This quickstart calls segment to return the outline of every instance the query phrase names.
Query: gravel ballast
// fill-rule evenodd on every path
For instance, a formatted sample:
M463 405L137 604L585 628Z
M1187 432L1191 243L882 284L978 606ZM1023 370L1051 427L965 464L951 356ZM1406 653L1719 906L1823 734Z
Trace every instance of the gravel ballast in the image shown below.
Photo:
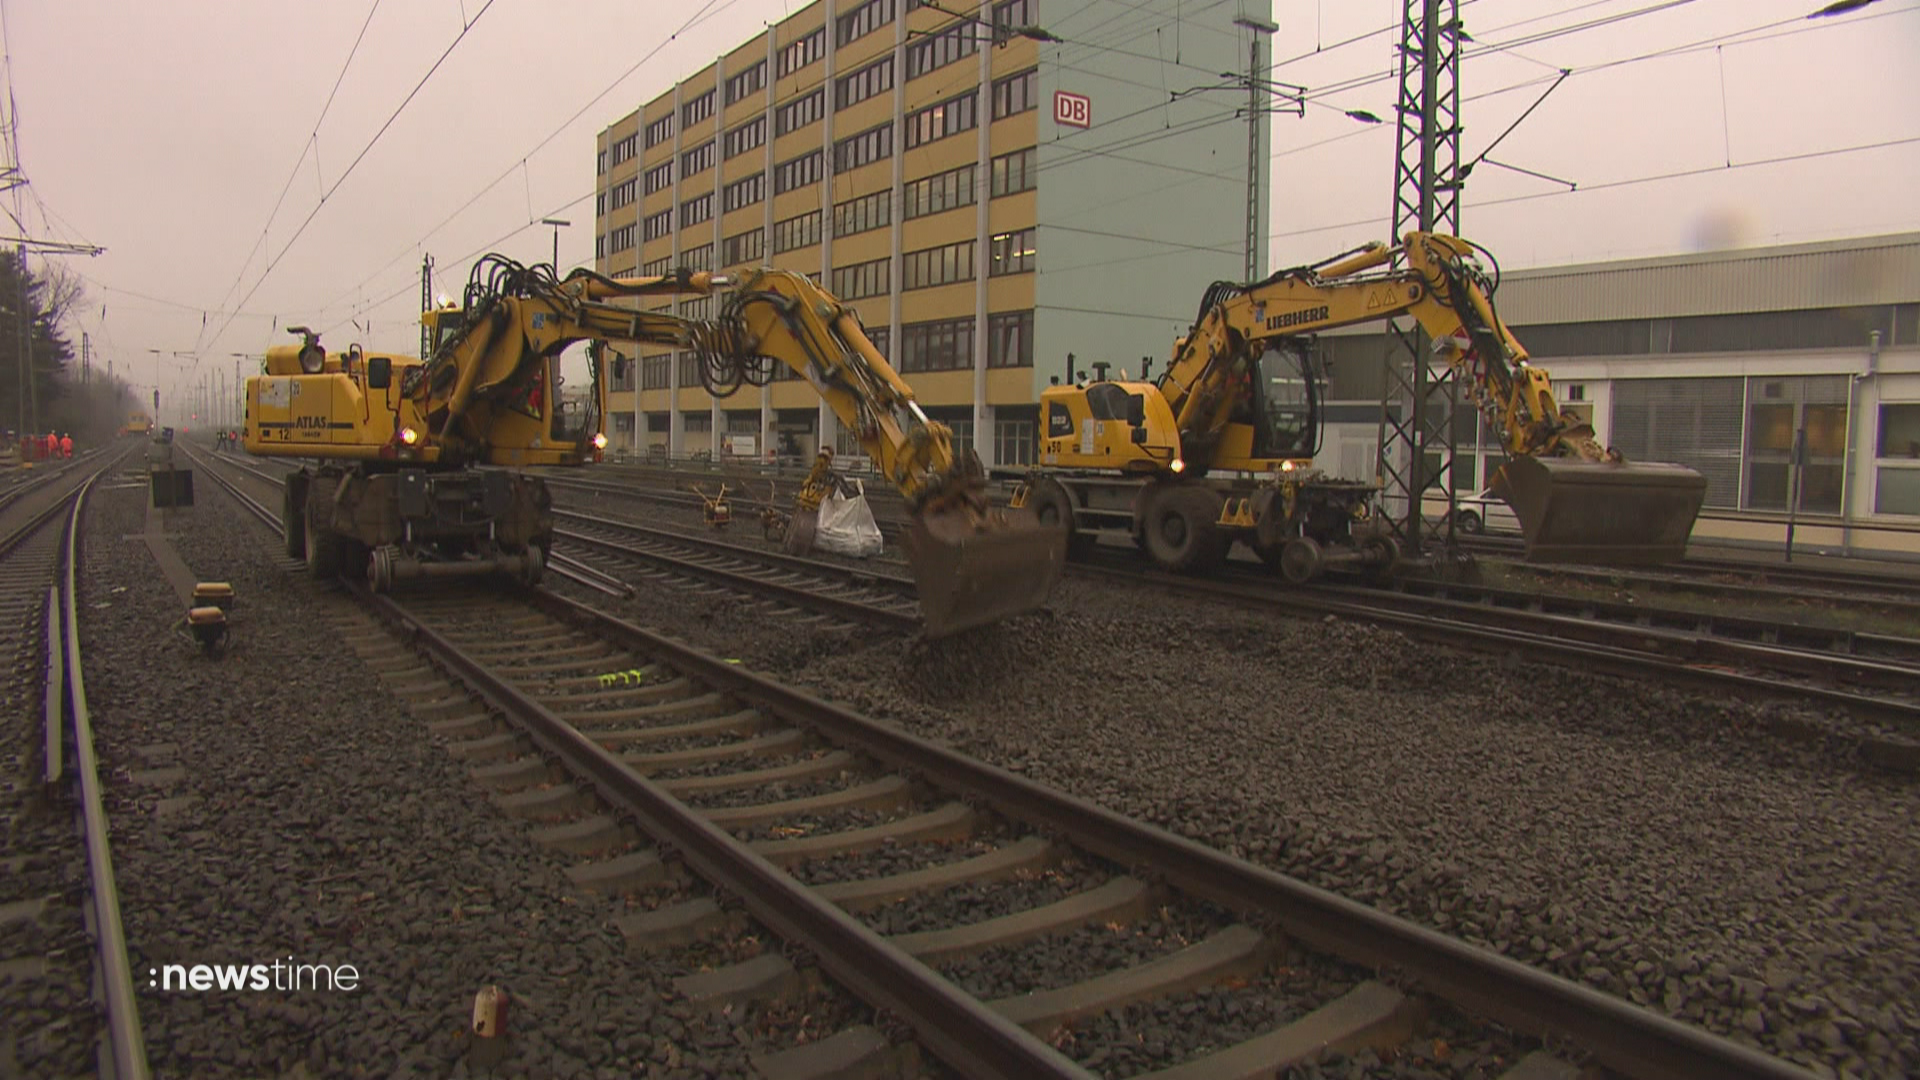
M186 609L161 578L143 544L125 539L144 528L144 495L138 491L98 492L90 514L83 629L89 689L106 766L124 911L149 1049L158 1076L283 1075L298 1067L313 1076L465 1076L474 993L495 982L511 993L508 1054L491 1075L557 1077L740 1075L754 1052L784 1048L797 1023L750 1009L708 1014L683 1003L670 980L687 969L675 956L630 956L611 922L626 906L572 888L563 873L573 860L533 845L521 824L492 810L461 766L381 687L323 615L325 600L301 577L281 570L274 538L205 482L198 505L167 524L181 556L200 579L230 581L237 593L232 646L220 659L205 659L173 629ZM352 991L190 991L149 985L164 966L271 964L291 957L302 964L353 965L359 980ZM155 785L130 782L137 747L171 743L183 777Z
M1843 741L1858 725L1804 706L1739 701L1423 642L1369 625L1268 615L1128 585L1093 585L1069 578L1046 611L939 643L912 642L868 631L830 632L744 613L736 602L656 587L627 602L573 590L582 599L1102 804L1833 1075L1888 1076L1920 1071L1920 833L1920 800L1913 782L1862 768ZM1831 731L1839 738L1804 743L1772 735L1782 720Z

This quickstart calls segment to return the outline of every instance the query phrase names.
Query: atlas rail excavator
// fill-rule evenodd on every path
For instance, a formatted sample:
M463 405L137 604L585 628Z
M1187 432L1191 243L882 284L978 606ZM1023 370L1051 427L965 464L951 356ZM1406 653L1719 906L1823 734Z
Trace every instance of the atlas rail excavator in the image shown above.
M1320 381L1309 334L1342 326L1412 315L1495 430L1508 457L1491 483L1519 517L1529 560L1635 565L1680 559L1704 499L1706 480L1682 465L1630 463L1597 441L1593 428L1557 407L1548 377L1501 322L1493 305L1495 286L1475 260L1476 244L1450 235L1410 232L1398 249L1377 242L1311 266L1285 270L1251 285L1217 282L1207 290L1190 333L1176 342L1168 368L1157 381L1106 381L1050 387L1042 393L1039 463L1015 490L1014 504L1032 508L1041 521L1070 527L1069 551L1083 553L1104 533L1129 536L1167 570L1201 571L1219 562L1238 540L1298 584L1332 565L1383 575L1402 557L1374 507L1377 485L1329 478L1311 468L1321 437Z
M656 277L613 279L579 268L560 281L550 266L525 267L497 255L477 262L460 305L423 314L434 350L425 361L359 351L328 355L312 333L300 329L302 344L269 349L265 375L248 379L245 447L256 455L314 459L318 463L289 475L283 519L287 551L324 577L363 565L376 590L407 578L500 573L538 582L552 541L554 517L545 481L511 467L583 465L605 447L606 380L599 348L587 350L591 389L585 414L564 422L557 412L560 353L575 342L631 341L691 350L703 358L703 379L721 397L747 382L763 385L776 362L792 366L822 395L905 496L915 515L912 552L927 636L932 639L1044 605L1064 563L1064 535L989 506L977 459L955 455L947 429L924 418L907 387L861 333L853 315L802 275L763 270L726 298L721 319L706 322L620 306L618 299L673 294L710 295L731 282L722 276L682 270Z
M285 549L322 578L363 567L376 591L410 578L506 573L533 584L541 579L553 532L551 500L543 480L510 467L582 465L605 447L606 382L601 341L678 335L679 328L610 302L615 298L712 288L708 274L617 281L580 269L560 281L550 266L527 267L493 254L476 262L459 307L449 305L421 315L434 351L425 360L351 349L329 354L312 331L293 327L302 343L268 349L264 374L247 379L244 447L254 455L308 459L313 463L287 476L282 517ZM588 341L589 393L581 414L566 418L559 408L560 354L579 341Z

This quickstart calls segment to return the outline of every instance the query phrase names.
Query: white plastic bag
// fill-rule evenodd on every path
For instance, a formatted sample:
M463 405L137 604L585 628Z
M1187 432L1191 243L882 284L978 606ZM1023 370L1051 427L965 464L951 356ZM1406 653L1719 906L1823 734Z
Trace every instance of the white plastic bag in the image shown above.
M867 558L879 554L884 546L881 533L864 497L864 492L857 480L850 483L855 493L850 498L835 490L822 501L814 545L817 549L836 554L860 558Z

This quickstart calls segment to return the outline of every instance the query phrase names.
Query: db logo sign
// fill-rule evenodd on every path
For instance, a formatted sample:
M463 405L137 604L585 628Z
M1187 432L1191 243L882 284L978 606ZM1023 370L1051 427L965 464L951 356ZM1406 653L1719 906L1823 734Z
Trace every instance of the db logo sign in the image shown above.
M1085 129L1091 127L1091 105L1089 97L1063 91L1055 91L1053 115L1057 124Z

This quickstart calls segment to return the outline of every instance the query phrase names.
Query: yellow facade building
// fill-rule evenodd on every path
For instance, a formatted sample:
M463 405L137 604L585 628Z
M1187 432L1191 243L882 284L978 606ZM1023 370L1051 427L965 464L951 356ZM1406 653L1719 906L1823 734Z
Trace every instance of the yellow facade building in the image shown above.
M808 273L856 310L871 339L912 385L923 407L992 465L1030 462L1039 389L1065 373L1067 357L1138 367L1143 357L1165 357L1207 281L1243 275L1248 160L1264 206L1265 136L1232 115L1246 92L1174 99L1169 89L1264 59L1265 37L1234 21L1266 5L1246 0L1183 18L1176 0L992 0L976 6L905 0L816 0L608 127L598 137L597 269L612 275L770 266ZM809 456L824 441L854 452L808 385L788 377L717 400L702 389L694 356L644 350L630 380L615 387L609 433L616 447L654 452ZM1177 26L1185 42L1178 60L1155 60L1153 44ZM683 313L710 316L712 299L682 301Z

